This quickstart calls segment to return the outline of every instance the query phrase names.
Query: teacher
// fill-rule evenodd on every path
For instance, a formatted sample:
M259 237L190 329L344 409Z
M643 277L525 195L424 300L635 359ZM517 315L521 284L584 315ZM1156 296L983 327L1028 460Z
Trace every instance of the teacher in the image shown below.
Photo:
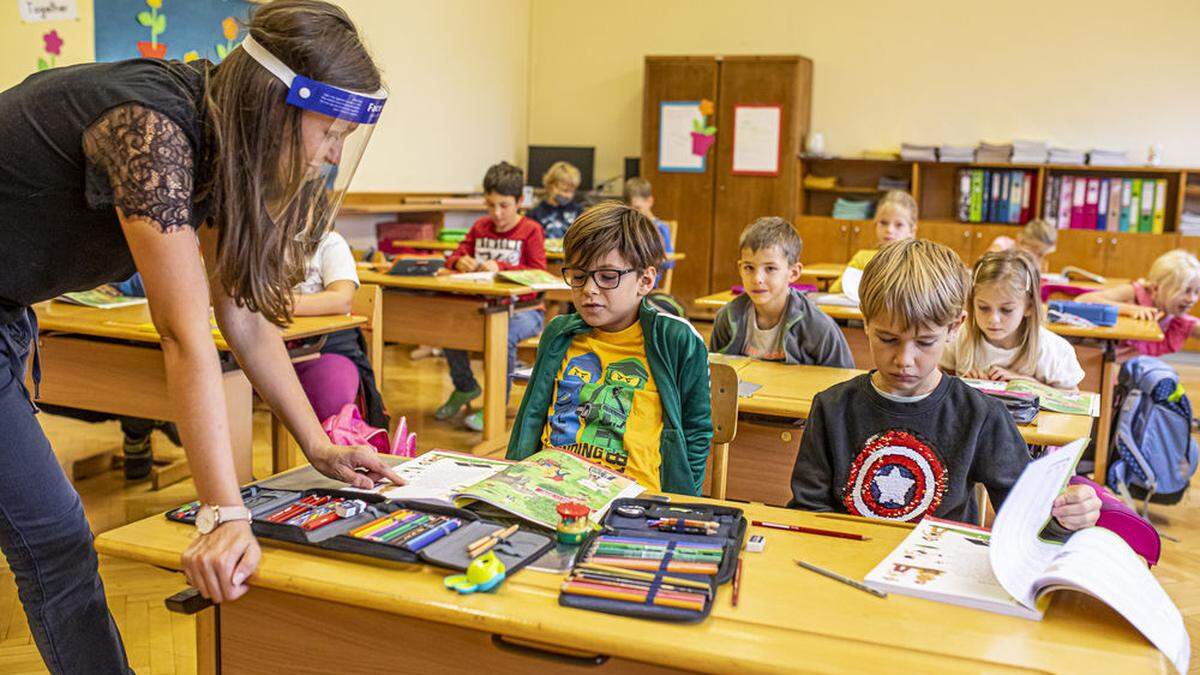
M0 407L0 547L13 570L31 632L51 672L129 672L123 646L105 600L91 533L77 493L64 475L39 424L25 384L25 362L30 360L35 388L40 376L34 303L141 273L162 346L169 393L200 500L199 534L183 555L183 566L190 583L217 603L244 595L260 556L237 485L221 383L221 371L209 324L210 303L223 334L255 388L287 426L314 467L330 477L366 487L381 476L396 479L371 448L335 446L326 437L299 384L277 327L290 321L292 286L302 278L304 262L329 228L386 97L379 72L344 10L318 0L279 0L261 7L249 22L248 38L219 65L139 60L68 67L38 73L0 95Z

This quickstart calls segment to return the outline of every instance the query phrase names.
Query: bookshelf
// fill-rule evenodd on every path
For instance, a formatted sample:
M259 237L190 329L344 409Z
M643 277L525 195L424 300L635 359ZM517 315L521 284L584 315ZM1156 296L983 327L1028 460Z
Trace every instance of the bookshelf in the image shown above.
M1014 236L1021 226L1004 223L963 223L957 219L958 172L962 169L1029 171L1033 174L1031 208L1032 217L1042 217L1048 185L1058 177L1163 179L1166 184L1164 228L1161 234L1075 229L1060 229L1058 250L1050 259L1051 270L1072 264L1110 277L1135 278L1143 276L1156 256L1179 246L1200 254L1200 236L1184 236L1178 227L1184 210L1200 214L1200 169L1134 166L1110 167L1086 165L996 164L833 158L803 158L801 162L801 187L798 198L796 225L805 241L804 262L845 262L857 249L875 246L872 222L839 220L829 217L837 197L873 199L883 192L877 187L881 178L907 180L920 209L919 235L953 247L967 263L979 257L997 235ZM803 185L804 175L838 178L836 188L808 188Z

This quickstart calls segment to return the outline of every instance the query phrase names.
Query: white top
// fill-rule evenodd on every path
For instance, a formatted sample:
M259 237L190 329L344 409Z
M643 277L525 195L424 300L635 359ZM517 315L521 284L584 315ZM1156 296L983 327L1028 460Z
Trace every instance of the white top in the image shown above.
M1063 389L1075 389L1085 375L1079 363L1073 346L1063 338L1044 327L1039 327L1039 348L1034 373L1022 372L1017 374L1029 377L1050 386ZM1017 355L1018 349L1000 349L983 339L981 348L983 352L982 359L975 359L980 368L1000 367L1008 369ZM943 353L941 365L944 369L958 371L957 364L963 362L967 348L968 332L965 328L960 329L957 338Z
M757 321L755 309L752 304L749 312L748 321L749 327L744 348L745 355L759 360L770 361L786 361L786 356L783 341L783 332L785 324L785 316L781 316L779 321L773 328L765 330L757 328Z
M331 231L322 238L314 254L308 261L306 266L305 279L294 287L294 291L303 294L311 294L320 292L335 281L348 280L359 286L356 264L349 246L343 237L335 231Z

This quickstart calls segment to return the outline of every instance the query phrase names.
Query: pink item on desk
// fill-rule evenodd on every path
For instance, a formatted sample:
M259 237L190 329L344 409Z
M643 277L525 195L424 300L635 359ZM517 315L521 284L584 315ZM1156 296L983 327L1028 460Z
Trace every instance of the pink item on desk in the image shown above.
M386 430L373 427L365 422L354 404L346 404L338 413L323 420L322 427L332 442L342 446L365 445L371 446L381 453L409 457L415 456L416 442L416 434L408 432L406 418L402 417L397 428L394 442L390 444Z
M1041 300L1045 304L1053 295L1058 294L1065 295L1069 297L1075 297L1084 293L1089 292L1090 289L1069 285L1049 283L1042 283L1040 290Z
M1100 515L1096 525L1111 531L1119 536L1152 567L1159 562L1161 550L1161 539L1154 526L1106 488L1082 476L1073 476L1070 480L1071 485L1090 485L1096 492L1102 503Z

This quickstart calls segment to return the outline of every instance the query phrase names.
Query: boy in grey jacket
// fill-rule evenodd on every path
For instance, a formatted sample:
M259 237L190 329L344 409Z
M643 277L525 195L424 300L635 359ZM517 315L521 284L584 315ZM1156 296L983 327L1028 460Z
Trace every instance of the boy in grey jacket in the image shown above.
M779 217L765 217L757 220L744 230L739 241L740 256L738 267L745 292L721 309L716 318L710 342L711 351L732 355L743 355L758 359L796 364L852 368L854 364L846 340L836 323L804 295L790 286L800 278L802 267L799 258L802 241L789 222Z

